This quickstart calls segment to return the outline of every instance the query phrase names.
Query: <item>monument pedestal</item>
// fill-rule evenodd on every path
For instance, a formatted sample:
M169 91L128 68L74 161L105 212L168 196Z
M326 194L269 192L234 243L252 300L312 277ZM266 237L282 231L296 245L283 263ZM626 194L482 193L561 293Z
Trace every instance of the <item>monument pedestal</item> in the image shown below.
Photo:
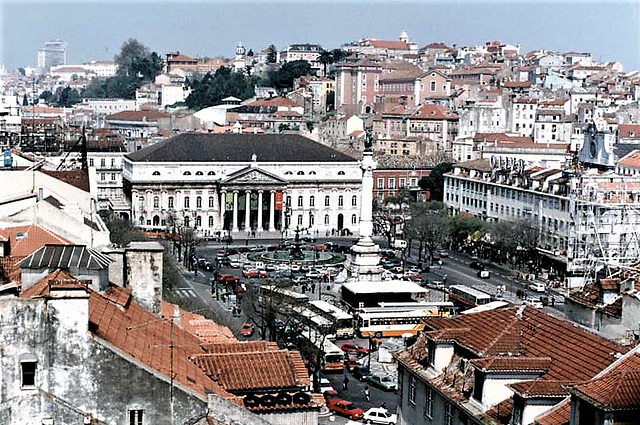
M351 248L351 255L349 269L352 278L358 280L375 281L379 281L383 270L379 263L380 259L380 247L370 237L366 236L361 238L356 245Z

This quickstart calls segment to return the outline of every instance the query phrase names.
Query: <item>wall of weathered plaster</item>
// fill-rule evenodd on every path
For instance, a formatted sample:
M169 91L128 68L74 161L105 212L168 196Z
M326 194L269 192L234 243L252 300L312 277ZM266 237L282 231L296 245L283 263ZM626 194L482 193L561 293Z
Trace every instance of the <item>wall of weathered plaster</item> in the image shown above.
M125 256L126 286L131 288L133 298L146 309L155 314L159 314L161 310L162 294L163 248L158 242L147 242L137 243L133 242L127 247Z
M128 422L127 413L129 409L145 409L145 423L159 424L170 423L170 383L167 378L131 359L104 341L91 335L87 330L88 316L88 298L46 300L42 299L21 299L13 297L0 299L0 407L0 422L4 425L22 425L26 423L35 423L50 414L51 408L45 403L34 401L28 410L20 409L21 400L35 397L39 390L52 394L52 399L62 400L79 411L88 413L108 424L120 425ZM176 385L174 392L174 417L177 423L185 423L190 418L198 418L207 413L206 399ZM36 389L25 390L21 388L20 358L37 359ZM68 417L55 423L77 423L77 413L72 413L73 418Z

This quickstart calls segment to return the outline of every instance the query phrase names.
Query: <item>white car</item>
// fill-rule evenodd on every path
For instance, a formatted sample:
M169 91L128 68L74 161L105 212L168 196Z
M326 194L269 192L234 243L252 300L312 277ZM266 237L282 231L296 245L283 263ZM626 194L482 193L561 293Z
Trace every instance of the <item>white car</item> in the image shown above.
M371 408L365 412L363 419L365 423L370 424L378 424L395 425L397 422L397 414L391 414L387 409L381 408Z
M300 265L296 264L293 264L290 266L290 270L293 272L299 272L300 270Z
M333 391L334 389L331 384L329 380L326 378L321 378L320 381L319 386L319 390L320 394L322 394L326 391Z
M545 292L546 288L544 283L539 282L535 282L533 283L532 283L528 286L529 290L536 292L541 292L539 293Z
M242 264L241 263L239 260L231 260L229 264L230 267L233 268L240 268Z
M526 298L524 302L525 305L530 306L536 308L541 308L543 307L543 303L539 300L537 300L533 298Z

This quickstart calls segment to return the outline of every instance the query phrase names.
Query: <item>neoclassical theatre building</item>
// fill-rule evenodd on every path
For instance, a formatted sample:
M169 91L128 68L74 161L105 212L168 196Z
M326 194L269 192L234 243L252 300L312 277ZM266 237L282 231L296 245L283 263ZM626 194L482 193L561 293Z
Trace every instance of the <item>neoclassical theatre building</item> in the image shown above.
M130 199L132 220L143 229L163 231L171 221L196 229L201 236L243 232L277 232L292 231L297 228L314 234L351 233L357 234L361 196L362 171L358 160L299 135L285 134L224 134L184 133L126 156L123 163L123 176L125 192Z

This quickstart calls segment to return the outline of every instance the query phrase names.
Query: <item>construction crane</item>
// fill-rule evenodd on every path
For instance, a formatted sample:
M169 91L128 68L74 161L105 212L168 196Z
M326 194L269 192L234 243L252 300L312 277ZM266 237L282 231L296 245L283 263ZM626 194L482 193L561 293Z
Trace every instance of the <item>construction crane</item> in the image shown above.
M85 127L83 126L81 135L75 143L66 153L59 164L56 168L56 170L62 169L71 152L75 152L80 144L81 159L81 170L88 171L87 152L87 142L86 138Z

